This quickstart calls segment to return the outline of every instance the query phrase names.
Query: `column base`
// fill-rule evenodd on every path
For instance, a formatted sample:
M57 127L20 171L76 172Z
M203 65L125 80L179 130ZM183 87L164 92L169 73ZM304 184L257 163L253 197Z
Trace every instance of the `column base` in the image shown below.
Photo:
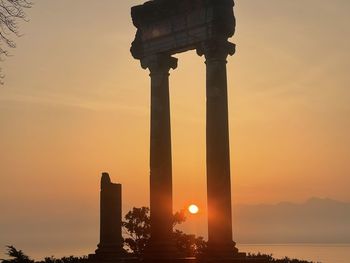
M232 241L223 243L210 242L209 240L208 245L208 247L206 252L203 256L203 258L207 259L224 260L228 260L246 257L246 253L240 252L239 251L236 247L236 243Z
M260 257L253 257L249 256L244 252L239 252L235 242L231 241L232 242L219 243L209 242L207 251L201 256L197 259L197 263L267 263L271 262L268 259Z
M95 251L95 254L89 254L88 256L88 260L94 262L124 262L125 259L128 259L128 261L131 259L130 254L125 251L124 249L119 246L113 245L98 245L98 247Z
M270 261L266 259L249 257L249 258L245 256L238 256L240 257L229 259L213 259L215 258L210 259L206 259L198 260L198 262L196 263L270 263Z
M155 241L151 241L148 246L145 250L143 255L143 259L147 261L151 260L155 261L162 260L174 260L180 258L182 258L181 255L176 247L174 242L170 241L166 242Z
M174 259L167 258L169 259L162 258L144 259L143 258L142 263L198 263L197 259L193 257L190 257L186 258L172 258Z

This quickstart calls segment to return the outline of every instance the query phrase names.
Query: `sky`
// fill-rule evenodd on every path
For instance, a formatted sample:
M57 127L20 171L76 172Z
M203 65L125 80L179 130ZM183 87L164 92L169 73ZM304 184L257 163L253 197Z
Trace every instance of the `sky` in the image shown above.
M101 172L109 172L113 181L123 183L123 208L125 213L132 207L148 206L149 192L149 115L150 92L148 71L141 68L139 62L133 59L129 51L135 32L130 16L130 7L144 1L92 0L36 0L33 8L28 12L29 22L21 24L20 30L23 36L16 40L17 47L1 66L6 76L4 85L0 89L0 248L12 243L34 255L58 255L64 251L93 251L98 240L98 227L99 181ZM302 202L313 196L331 198L350 203L348 187L350 183L350 91L349 87L350 47L350 2L346 0L317 0L299 1L277 0L256 1L252 0L236 0L235 12L237 21L236 35L230 40L237 44L237 53L228 59L228 81L232 187L234 204L277 203L283 201ZM201 215L192 220L191 231L203 233L205 226L206 187L205 168L205 60L193 51L177 55L180 64L170 77L174 196L174 211L193 203L199 204Z

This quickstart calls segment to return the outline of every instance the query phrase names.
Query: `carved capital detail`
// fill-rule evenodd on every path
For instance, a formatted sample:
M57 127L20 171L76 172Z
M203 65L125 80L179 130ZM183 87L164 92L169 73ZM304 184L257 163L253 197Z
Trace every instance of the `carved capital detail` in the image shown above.
M211 61L226 60L226 59L228 55L232 56L235 53L236 45L226 40L212 40L210 41L201 43L197 48L197 53L200 57L204 55L206 59L206 61Z
M161 54L157 55L155 55L146 57L142 59L141 60L141 65L143 69L149 69L151 74L166 73L168 73L170 69L176 69L177 65L178 59L169 55Z

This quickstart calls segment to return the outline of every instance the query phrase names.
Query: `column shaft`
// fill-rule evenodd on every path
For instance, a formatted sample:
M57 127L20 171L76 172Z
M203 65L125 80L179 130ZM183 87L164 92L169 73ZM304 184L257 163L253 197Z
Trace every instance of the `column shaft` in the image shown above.
M238 252L232 239L231 185L230 174L229 128L228 121L227 77L226 72L226 59L228 55L234 53L234 45L226 41L220 42L206 43L197 53L204 54L206 59L206 91L207 97L206 105L207 109L206 116L206 136L207 190L208 214L208 247L210 255L220 258L231 257Z
M170 109L169 92L169 72L170 68L176 68L177 63L177 59L167 56L157 56L142 61L142 66L150 69L151 85L151 125L150 136L150 206L151 228L151 235L150 246L148 250L150 258L154 255L158 257L173 257L174 247L172 240L172 166L171 143Z

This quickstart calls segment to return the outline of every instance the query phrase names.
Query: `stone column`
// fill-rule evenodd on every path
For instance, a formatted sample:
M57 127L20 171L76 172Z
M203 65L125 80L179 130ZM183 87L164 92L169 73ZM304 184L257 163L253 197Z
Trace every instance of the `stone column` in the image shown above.
M207 185L208 219L208 254L218 259L236 257L238 251L235 247L232 237L232 222L231 199L230 164L229 139L228 110L227 87L226 59L228 55L233 55L235 50L235 45L225 40L221 41L213 41L202 44L197 50L197 54L205 56L206 62L206 143Z
M145 257L152 258L174 258L175 246L172 240L172 168L171 141L170 111L169 92L169 70L177 68L177 59L167 55L157 55L140 60L142 67L150 69L151 85L151 109L150 152L150 207L151 235L150 244L145 254Z
M121 184L115 184L111 182L110 178L108 173L103 173L101 180L100 205L100 240L96 253L96 257L104 260L113 259L118 259L124 255L125 257L125 252L123 248L122 229L121 220L122 216L121 191Z

